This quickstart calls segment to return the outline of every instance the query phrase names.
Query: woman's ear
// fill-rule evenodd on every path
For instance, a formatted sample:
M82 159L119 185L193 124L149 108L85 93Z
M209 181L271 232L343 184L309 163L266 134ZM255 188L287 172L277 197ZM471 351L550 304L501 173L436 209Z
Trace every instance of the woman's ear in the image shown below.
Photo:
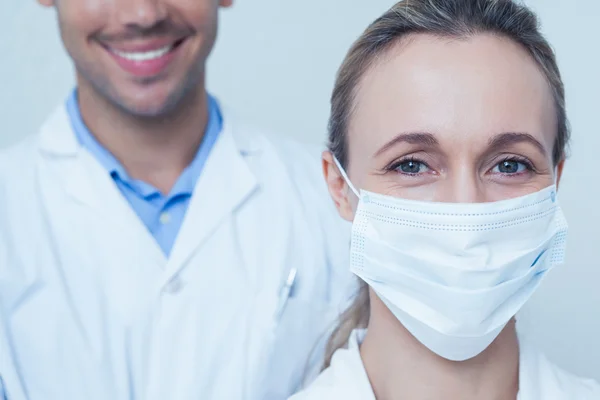
M55 0L38 0L38 3L43 6L46 7L53 7L55 4Z
M232 6L233 4L233 0L220 0L220 6L224 8L227 8Z
M565 162L565 159L563 159L557 164L556 171L556 188L558 191L560 181L562 176L564 166Z
M349 196L355 196L344 179L335 162L334 162L332 153L326 150L322 155L322 164L324 176L328 187L329 192L341 217L350 222L354 219L354 212L353 201L350 200Z

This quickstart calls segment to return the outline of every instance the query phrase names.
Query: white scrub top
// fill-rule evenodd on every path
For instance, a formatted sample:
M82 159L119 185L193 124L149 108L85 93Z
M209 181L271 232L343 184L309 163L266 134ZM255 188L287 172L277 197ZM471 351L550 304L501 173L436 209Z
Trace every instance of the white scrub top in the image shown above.
M20 144L0 152L0 399L14 400L252 400L285 399L298 388L312 359L319 363L323 356L317 345L325 328L338 316L351 276L347 270L350 226L337 215L321 174L320 149L313 151L246 125L223 108L223 129L207 159L171 253L168 258L119 191L111 177L93 155L78 144L65 108L61 105L39 131Z
M565 371L550 363L543 355L538 352L525 340L520 337L520 367L519 376L520 386L517 400L600 400L600 385L593 380L579 378ZM350 338L348 348L338 350L334 354L330 367L324 371L307 389L293 396L288 400L329 400L333 399L356 400L376 400L372 389L359 352L359 345L364 337L366 330L354 330Z

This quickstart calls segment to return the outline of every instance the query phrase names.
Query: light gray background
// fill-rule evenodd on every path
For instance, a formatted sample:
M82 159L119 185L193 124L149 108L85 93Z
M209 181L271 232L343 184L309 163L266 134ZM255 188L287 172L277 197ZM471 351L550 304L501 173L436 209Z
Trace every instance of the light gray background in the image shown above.
M600 112L600 57L598 52L600 0L531 0L527 2L540 14L544 30L557 51L568 93L568 110L573 129L572 156L567 165L560 193L571 228L567 264L554 270L520 317L523 328L535 337L539 345L551 359L576 373L600 379L600 234L600 177L598 173L600 142L598 119ZM233 9L223 12L220 36L209 66L209 89L241 115L265 127L307 142L323 142L328 114L328 101L335 72L348 47L370 21L392 5L391 0L251 0L238 0ZM33 0L0 1L0 15L6 16L0 28L0 75L2 82L0 93L0 146L6 145L34 132L53 107L65 98L73 83L71 66L60 44L53 11L40 8Z

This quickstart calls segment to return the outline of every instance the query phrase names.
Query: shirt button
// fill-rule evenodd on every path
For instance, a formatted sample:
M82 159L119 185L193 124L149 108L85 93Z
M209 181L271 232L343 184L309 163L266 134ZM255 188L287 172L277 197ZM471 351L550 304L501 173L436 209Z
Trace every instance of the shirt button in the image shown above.
M180 291L182 287L183 286L181 280L176 277L166 284L163 290L167 293L174 294Z
M171 217L169 213L167 212L163 212L162 214L161 212L159 219L160 223L164 225L169 223L171 221Z

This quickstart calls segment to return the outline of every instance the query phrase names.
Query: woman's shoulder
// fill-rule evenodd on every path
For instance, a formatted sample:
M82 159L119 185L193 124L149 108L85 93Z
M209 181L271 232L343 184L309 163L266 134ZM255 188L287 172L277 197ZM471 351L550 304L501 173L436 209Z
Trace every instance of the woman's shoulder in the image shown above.
M521 342L521 365L520 380L521 384L519 400L530 400L534 399L555 400L600 400L600 383L592 379L577 376L553 363L541 352L536 349L533 345L527 342Z
M361 359L357 338L361 334L358 332L354 332L347 348L337 350L334 355L331 362L330 367L323 371L312 384L302 391L291 397L289 400L328 400L333 399L356 400L376 400Z

